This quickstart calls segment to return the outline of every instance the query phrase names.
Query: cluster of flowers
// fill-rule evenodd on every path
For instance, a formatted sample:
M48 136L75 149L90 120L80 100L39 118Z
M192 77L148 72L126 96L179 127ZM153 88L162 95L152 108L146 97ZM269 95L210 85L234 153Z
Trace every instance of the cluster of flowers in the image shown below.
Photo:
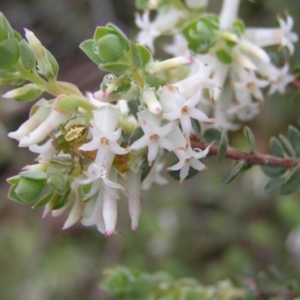
M190 136L193 132L191 118L204 122L215 122L196 107L202 97L202 89L214 90L216 83L208 77L210 69L197 60L198 71L181 81L160 87L157 91L152 87L147 86L139 91L140 103L135 119L127 104L137 96L132 96L132 89L125 94L117 95L113 94L116 76L112 74L106 75L103 81L107 88L86 96L85 100L89 107L93 107L92 113L82 108L78 108L67 113L59 109L61 102L69 97L63 94L52 100L41 99L33 107L30 118L16 131L9 133L9 137L19 140L19 147L28 147L32 152L40 154L37 158L38 164L25 166L24 171L40 170L46 172L53 167L59 170L71 185L66 204L57 210L53 201L46 203L43 218L51 211L53 216L57 216L70 208L68 216L62 229L67 229L78 221L87 226L96 225L99 231L107 236L114 235L117 218L117 202L122 192L127 196L132 230L137 230L141 208L141 190L149 189L152 183L166 184L167 180L159 174L163 167L161 160L163 149L174 152L178 158L178 162L167 169L171 171L179 170L180 183L187 177L190 167L201 172L206 166L199 160L207 155L209 147L204 151L191 148ZM147 67L154 72L191 63L193 58L180 57L162 62L153 63ZM151 168L143 181L143 164L146 159ZM26 35L30 42L38 40L33 33L27 30ZM137 128L142 128L143 134L131 143ZM18 90L14 90L3 95L4 99L14 97ZM131 137L127 142L124 136L127 134ZM86 127L88 134L83 134ZM133 81L132 85L137 89Z
M240 0L224 0L219 17L219 28L212 33L224 40L216 43L203 54L194 54L197 59L211 67L211 77L221 89L217 90L212 99L204 99L201 106L205 112L209 113L217 120L213 125L219 129L236 130L240 127L241 123L253 119L260 111L260 107L265 98L263 90L268 88L267 95L271 95L277 92L284 94L287 85L296 78L290 73L287 61L282 67L278 67L273 64L269 55L262 47L278 45L281 49L286 46L291 56L294 52L294 45L298 40L297 34L292 32L293 22L292 17L287 15L286 21L278 16L279 28L243 28L243 24L238 19L238 13ZM186 56L190 51L187 39L180 29L180 24L185 24L186 12L173 6L160 5L160 1L149 1L148 8L141 16L136 14L136 24L141 30L138 36L138 42L147 46L154 52L154 40L162 34L173 35L174 39L173 43L164 47L165 51L174 56ZM191 10L204 9L208 1L191 1L186 2ZM232 42L234 46L227 49L226 57L222 59L218 54L226 48L226 42ZM149 9L158 9L155 20L149 21ZM241 26L237 32L235 25Z
M112 236L116 231L117 213L117 203L123 193L127 197L132 230L137 230L141 206L141 190L148 190L153 182L164 185L168 181L158 173L163 169L162 154L164 150L175 153L179 161L167 170L177 172L181 183L186 179L191 168L202 172L206 167L200 160L208 154L209 146L204 150L191 148L190 136L194 133L193 120L223 129L237 129L239 125L236 120L245 121L250 119L259 112L259 106L263 99L262 88L269 86L269 95L276 91L283 92L286 86L294 77L288 74L287 64L281 69L272 64L269 56L261 47L277 44L288 47L290 53L294 51L293 43L298 40L296 34L290 32L294 21L289 16L286 23L280 19L280 29L246 29L240 36L230 31L232 24L237 18L238 0L224 0L219 22L219 30L215 30L215 35L235 44L232 48L232 61L223 64L218 55L218 44L212 46L206 54L196 54L191 58L186 40L176 29L175 25L185 17L184 11L169 7L159 10L156 18L150 23L148 10L141 19L137 14L136 22L141 31L138 37L138 42L147 46L153 51L153 40L164 32L173 30L174 44L166 47L166 51L176 57L162 62L155 62L151 59L140 73L131 68L122 78L109 73L104 77L100 90L85 97L72 86L64 86L65 90L76 90L75 96L62 93L52 100L39 100L32 109L31 116L17 131L9 133L9 137L19 140L19 147L28 147L33 152L38 154L38 164L26 166L25 171L39 170L53 175L53 167L61 174L55 177L67 180L69 188L62 197L55 197L56 193L50 195L47 199L43 217L51 212L54 217L69 209L68 217L62 229L67 229L78 221L87 226L96 225L99 231L107 236ZM180 69L184 64L188 66L188 73L181 81L174 76L171 81L156 88L147 83L143 76L156 75L171 69ZM111 25L95 33L95 37L100 39L106 33L112 41L118 40L118 45L130 50L132 55L138 51L150 57L143 49L128 43L120 32ZM33 33L26 29L26 37L35 54L40 71L47 66L47 57L40 43ZM116 61L102 64L107 68L116 66L123 54L123 49L112 53L100 52L101 60L105 56ZM100 59L88 47L95 42L89 41L85 45L90 57L96 62ZM14 98L21 91L17 89L2 96L5 98ZM192 7L199 5L203 6L207 1L190 1L186 3ZM148 1L149 9L157 8L159 1ZM47 180L51 187L56 186L51 180L60 182L48 174ZM136 112L130 105L138 100ZM226 78L230 78L231 85L225 86ZM39 61L39 57L45 57L45 61ZM58 200L64 204L57 206ZM17 183L14 192L18 192Z

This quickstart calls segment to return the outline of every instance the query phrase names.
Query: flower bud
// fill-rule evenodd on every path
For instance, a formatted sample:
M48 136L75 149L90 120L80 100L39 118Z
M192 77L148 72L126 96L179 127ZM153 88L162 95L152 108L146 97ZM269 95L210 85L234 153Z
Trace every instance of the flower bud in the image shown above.
M53 56L45 49L40 41L34 34L34 33L29 30L25 28L24 27L25 33L25 35L31 48L34 52L38 65L39 72L47 78L51 78L56 77L58 70L57 63Z
M129 214L131 218L131 227L133 231L136 231L138 227L139 218L141 211L141 201L140 197L141 183L141 175L140 173L136 173L132 171L129 171L127 175L128 177L128 198Z
M155 113L153 114L158 114L161 112L162 108L160 103L157 98L157 97L153 88L145 88L141 93L141 101L145 103L147 106L150 112Z
M183 57L179 57L168 59L164 61L160 62L154 62L149 64L146 68L146 72L151 75L161 72L169 70L180 67L181 66L186 64L190 64L193 60L193 57L191 56L187 57L189 58Z
M14 132L11 132L7 135L11 138L19 140L24 137L28 135L46 119L50 112L51 108L43 105L40 105L38 109L25 123L20 126L18 130Z

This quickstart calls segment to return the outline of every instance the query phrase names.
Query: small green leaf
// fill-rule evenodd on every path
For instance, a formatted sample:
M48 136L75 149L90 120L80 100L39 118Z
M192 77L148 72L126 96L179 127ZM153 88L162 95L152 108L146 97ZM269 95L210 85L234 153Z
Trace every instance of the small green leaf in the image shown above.
M36 65L36 60L34 52L30 47L28 43L27 43L24 39L19 42L19 47L21 62L24 68L28 71L30 71L34 69Z
M125 72L131 68L130 64L126 63L113 62L111 63L104 63L99 65L99 68L104 71L113 73L118 74L124 73Z
M140 68L142 64L142 59L140 54L139 49L136 44L131 41L129 41L129 43L131 54L131 59L132 67L136 69Z
M21 172L20 173L19 175L24 178L28 178L38 180L43 180L47 179L47 176L45 172L41 170L30 170Z
M57 97L54 103L54 108L58 111L65 114L71 113L75 108L77 108L81 99L81 97L73 95L68 96L64 95L59 95L61 96Z
M244 135L250 147L250 152L254 152L255 150L255 138L252 130L247 126L245 126L243 130Z
M54 194L54 190L52 189L51 188L49 192L48 192L37 201L32 208L37 208L42 207L48 203L50 201Z
M108 28L113 30L114 32L119 38L123 46L124 51L128 51L129 50L129 46L127 37L126 36L123 32L122 30L112 23L109 23L105 26Z
M114 34L114 30L111 29L106 27L101 26L97 26L99 27L96 27L96 29L94 33L93 40L96 44L99 40L99 39L105 36L110 34Z
M288 129L288 138L294 150L297 157L299 157L300 155L300 134L299 130L295 127L291 125L290 125Z
M14 37L14 31L11 26L7 19L5 17L1 11L0 13L0 41L2 41L12 37Z
M219 60L220 61L225 64L229 64L232 63L232 59L233 60L231 56L227 50L225 49L221 49L216 52L217 57Z
M281 175L285 173L286 172L286 168L280 167L272 167L264 165L265 166L261 166L261 171L262 169L263 173L270 177L276 177Z
M17 185L21 178L21 176L19 175L15 175L17 176L13 176L11 177L6 179L7 182L12 185Z
M8 198L13 201L24 204L27 204L27 202L26 202L19 197L16 193L16 191L17 185L12 185L10 188L10 189L8 193Z
M70 194L71 192L71 188L69 183L67 183L67 187L66 192L62 195L61 196L52 208L54 210L60 209L61 208L66 205L69 199Z
M88 201L91 197L86 198L86 195L90 192L92 184L91 182L90 184L80 185L78 188L78 195L79 199L83 202Z
M299 165L293 169L289 174L286 179L283 186L282 187L280 192L282 195L286 195L292 193L299 187L300 183L300 165Z
M144 67L153 60L151 52L145 47L141 45L137 45L138 50L139 50L142 62L142 67Z
M220 144L218 152L218 158L219 162L222 162L226 154L228 145L228 140L227 131L225 130L222 132Z
M245 31L245 26L244 22L240 20L237 20L233 22L232 26L233 30L233 34L234 33L239 37L241 37Z
M284 184L285 178L281 177L277 177L275 178L274 178L267 183L264 189L265 192L268 193L272 192L279 188Z
M288 155L292 157L295 157L296 155L292 145L288 139L289 138L287 138L281 134L280 133L279 138L285 149Z
M281 143L280 142L276 137L271 137L270 142L270 146L271 150L274 154L275 155L280 157L284 157L284 150Z
M98 65L102 63L102 62L99 56L98 55L97 46L93 39L92 41L91 39L89 40L87 40L81 43L79 47L94 63Z
M57 78L59 70L59 65L56 59L49 50L45 48L45 52L47 57L48 62L50 63L51 69L51 76L49 73L49 77L52 78Z
M30 83L25 85L24 85L21 87L10 92L14 92L17 94L14 98L16 101L21 102L30 102L35 100L39 97L40 97L43 92L43 91L40 87L35 84Z
M46 180L36 180L29 178L25 178L23 177L19 182L15 190L17 196L25 202L28 203L34 202L39 196L43 190L46 186Z
M215 142L216 145L219 145L221 140L221 132L218 130L214 128L210 128L205 131L203 136L205 141L208 143L210 143Z
M245 166L245 162L244 161L240 161L239 163L235 165L235 167L225 174L221 181L222 183L226 184L232 181L238 174L243 168Z
M0 43L0 69L5 69L12 66L18 61L19 55L19 48L18 43L14 38L10 38L5 40Z
M48 185L54 189L58 194L62 195L66 193L67 187L67 182L63 175L59 170L52 167L49 167L47 171L47 181Z
M115 62L121 59L124 55L124 51L122 43L119 38L119 37L114 34L109 34L105 36L98 40L97 44L98 54L101 60L105 63L110 63Z

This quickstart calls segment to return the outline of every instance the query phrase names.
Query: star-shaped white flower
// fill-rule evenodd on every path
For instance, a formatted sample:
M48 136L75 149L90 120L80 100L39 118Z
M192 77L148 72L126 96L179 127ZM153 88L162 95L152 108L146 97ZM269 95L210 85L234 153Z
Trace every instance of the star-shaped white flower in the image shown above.
M174 150L175 147L173 143L166 138L166 136L172 129L174 123L170 123L164 126L160 127L160 121L155 115L150 112L146 110L146 111L138 113L138 120L141 127L144 132L144 136L143 136L132 144L129 148L131 150L138 150L143 148L148 147L148 154L147 158L150 166L155 159L157 155L159 148L160 147L170 151Z
M137 39L138 43L139 43L148 47L151 51L152 52L154 52L154 39L160 35L160 30L159 30L155 27L153 22L150 21L149 15L149 11L145 11L141 17L138 13L135 16L135 20L136 24L141 30L138 34Z
M206 169L206 166L200 161L198 160L200 159L207 156L209 149L210 145L203 151L197 148L191 149L193 148L187 147L184 149L178 149L174 151L178 158L179 158L179 162L174 165L173 166L168 168L168 170L173 171L180 170L180 174L179 175L181 184L183 181L188 175L190 167L191 167L199 171Z
M283 68L279 69L278 68L279 72L277 79L273 82L272 81L271 86L269 91L269 95L271 95L277 91L281 94L284 94L285 92L286 86L295 79L295 76L289 73L289 65L287 64L285 64Z
M292 28L294 23L292 16L288 16L286 21L278 17L278 21L281 28L250 28L245 31L244 37L261 47L264 47L272 45L279 45L282 47L286 46L291 54L295 53L294 52L294 45L298 40L298 36L296 33L292 32Z
M179 120L181 124L182 130L185 135L189 135L192 131L191 118L198 120L200 122L214 122L215 120L207 117L202 111L195 107L198 103L201 95L200 91L196 91L191 97L187 99L179 93L174 89L166 87L161 91L161 102L164 112L163 117L170 121Z
M97 156L95 162L99 165L104 164L106 159L112 154L114 155L116 154L123 155L127 153L126 149L121 147L118 142L121 136L121 128L119 128L115 131L114 131L119 119L119 115L118 111L108 105L98 109L93 112L94 115L94 119L91 123L92 127L90 131L93 137L91 141L81 146L79 149L85 151L90 151L97 150Z

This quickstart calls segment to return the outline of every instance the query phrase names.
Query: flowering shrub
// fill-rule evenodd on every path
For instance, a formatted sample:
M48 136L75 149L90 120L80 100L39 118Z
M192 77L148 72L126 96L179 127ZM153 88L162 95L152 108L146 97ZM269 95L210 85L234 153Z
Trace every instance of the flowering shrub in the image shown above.
M141 190L150 190L152 183L165 184L169 181L159 173L164 167L164 155L177 157L175 163L165 167L170 175L180 183L201 171L207 169L202 160L208 155L217 155L220 162L227 157L237 160L237 164L225 175L223 182L228 183L241 171L245 171L255 164L263 165L263 171L272 178L265 187L266 193L278 189L283 194L294 192L300 184L300 132L295 126L289 126L288 137L271 138L270 143L272 155L267 156L255 152L255 137L250 127L244 127L244 133L251 150L247 153L229 147L227 132L236 130L260 113L263 103L268 96L277 92L284 93L287 85L295 83L296 77L290 69L288 59L294 52L294 44L298 39L297 33L292 32L293 17L278 18L279 28L247 28L238 17L239 0L224 0L219 16L205 13L206 1L186 1L186 7L180 1L138 0L137 7L144 12L136 14L136 23L140 30L136 43L128 39L120 29L112 24L96 28L93 38L83 42L80 47L91 60L102 70L108 73L103 79L99 90L85 95L75 85L57 80L59 67L55 59L30 30L25 29L25 40L11 27L4 15L0 15L0 83L19 86L1 96L23 102L38 100L32 107L29 118L17 131L9 133L9 137L19 141L19 147L26 147L38 155L36 164L25 166L19 174L8 179L11 186L8 198L21 203L34 203L33 208L45 206L43 217L50 213L55 217L68 210L63 229L67 229L79 221L86 226L95 225L101 233L112 237L117 231L117 203L122 195L127 198L132 231L137 230L141 208ZM154 60L154 40L164 34L173 36L173 43L163 49L173 57L163 61ZM276 65L264 47L278 45L285 62L281 65ZM50 99L41 98L43 92L52 95ZM150 19L150 13L153 9L156 13L154 19ZM287 48L289 55L284 56Z

